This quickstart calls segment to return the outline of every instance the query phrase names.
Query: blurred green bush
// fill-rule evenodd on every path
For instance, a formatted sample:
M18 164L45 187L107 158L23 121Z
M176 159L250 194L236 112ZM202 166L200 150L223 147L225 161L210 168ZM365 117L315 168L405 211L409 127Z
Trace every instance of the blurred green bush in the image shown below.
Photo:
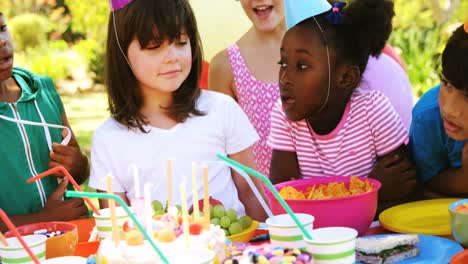
M400 50L400 55L406 66L409 77L413 87L413 94L418 97L435 85L439 83L440 66L440 56L451 33L451 29L466 19L468 12L468 1L460 1L459 4L447 21L436 21L433 7L429 1L399 0L394 0L395 6L396 17L394 21L394 29L390 37L389 42L392 46ZM455 4L456 0L450 3Z
M104 50L103 46L98 43L95 39L86 39L80 41L72 47L79 53L81 57L85 59L85 64L94 81L98 83L103 83L104 59Z
M20 65L30 70L35 73L42 75L46 75L50 77L55 81L71 78L72 69L77 65L77 58L70 53L66 42L62 40L58 41L49 42L45 45L34 48L29 48L23 52L17 52L15 55L15 65Z
M29 13L25 13L12 18L9 22L10 30L18 51L24 51L29 48L32 48L44 46L47 42L47 35L49 24L47 17L41 15Z

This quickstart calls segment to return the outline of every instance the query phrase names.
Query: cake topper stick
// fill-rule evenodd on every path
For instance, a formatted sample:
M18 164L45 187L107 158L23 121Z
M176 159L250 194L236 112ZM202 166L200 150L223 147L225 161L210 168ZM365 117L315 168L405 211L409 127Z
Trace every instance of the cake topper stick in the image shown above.
M169 262L162 252L157 246L148 234L142 225L132 212L128 206L123 200L120 196L114 194L102 193L81 192L71 191L66 191L65 196L68 197L78 197L83 198L85 197L90 198L107 199L111 199L115 201L123 208L145 238L150 244L153 249L154 249L161 259L164 264L169 264Z
M167 184L168 182L167 199L167 208L169 208L173 206L173 198L172 193L173 195L172 189L173 191L172 182L172 159L168 159L166 162Z
M187 206L186 187L184 180L180 185L181 199L182 222L183 228L183 234L185 242L185 246L188 247L190 246L189 237L189 229L188 210Z
M114 200L110 200L108 201L109 207L111 220L112 234L112 239L114 242L116 246L118 246L120 242L120 238L119 227L117 223L116 212L115 206L115 202ZM110 175L109 174L106 178L107 188L107 193L109 194L113 194L112 187L112 179Z
M151 189L152 185L149 181L144 184L144 203L145 223L146 229L149 235L153 238L153 233L154 235L152 221L153 212L151 196Z
M269 179L264 175L260 173L229 158L225 156L220 154L215 154L218 158L246 172L263 181L267 186L275 197L280 203L285 210L290 216L294 221L300 229L305 237L311 241L312 238L309 233L301 223L294 213L284 200L277 191Z
M209 193L209 187L208 189L209 184L208 173L208 166L205 164L203 164L203 188L204 192L203 203L203 214L204 218L203 222L203 226L205 230L209 230L210 224L210 212Z
M140 179L139 175L138 168L134 163L130 164L128 169L132 171L132 172L134 183L135 198L138 199L142 198L140 188Z
M0 207L0 216L3 221L9 229L15 236L21 244L31 258L34 262L34 263L38 264L40 263L38 259L33 253L21 236L16 228L4 211Z
M77 191L82 192L84 191L81 188L67 170L62 166L57 166L42 173L37 175L37 176L30 178L25 182L30 183L31 183L35 181L59 171L63 173L72 184ZM93 211L96 215L100 215L99 211L91 201L91 200L87 198L83 198L88 205Z
M2 235L4 234L0 232L0 242L5 246L9 246L9 244L6 239L4 235Z
M199 214L199 210L198 195L197 176L197 167L195 162L192 162L192 195L193 204L192 202L193 210L194 221L197 222L198 222L200 216Z

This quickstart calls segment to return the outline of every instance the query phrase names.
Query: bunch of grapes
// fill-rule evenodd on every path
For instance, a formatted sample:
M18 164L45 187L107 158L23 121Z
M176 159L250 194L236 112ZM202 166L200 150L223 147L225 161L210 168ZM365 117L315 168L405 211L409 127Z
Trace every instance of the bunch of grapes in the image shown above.
M237 214L234 209L230 209L226 211L223 205L219 204L214 207L210 206L210 216L211 220L210 220L213 225L217 225L221 227L225 232L227 236L235 235L240 233L252 225L252 219L248 216L243 216L238 219Z

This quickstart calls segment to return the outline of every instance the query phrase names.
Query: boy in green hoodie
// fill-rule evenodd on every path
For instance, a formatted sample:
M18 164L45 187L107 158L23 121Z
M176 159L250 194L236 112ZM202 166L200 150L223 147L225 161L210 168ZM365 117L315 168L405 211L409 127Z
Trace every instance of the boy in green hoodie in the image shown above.
M79 184L85 181L89 175L88 160L82 153L69 125L61 100L50 78L36 75L24 69L13 67L13 44L3 15L0 11L0 141L2 145L0 149L0 206L10 217L16 225L47 221L65 221L78 218L88 213L82 199L62 200L63 194L69 182L59 173L53 177L47 177L28 185L26 180L53 167L61 165L65 167ZM68 144L59 144L66 137L68 133L72 134ZM50 124L61 126L66 129L52 128ZM0 222L0 230L3 231L7 228ZM59 184L57 178L65 179ZM36 125L27 124L34 121Z

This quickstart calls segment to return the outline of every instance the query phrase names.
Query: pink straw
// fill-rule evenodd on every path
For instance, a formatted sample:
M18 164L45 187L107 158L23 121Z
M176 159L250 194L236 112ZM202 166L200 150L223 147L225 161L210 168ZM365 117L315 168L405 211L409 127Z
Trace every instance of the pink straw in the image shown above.
M72 184L77 191L82 192L84 191L81 188L67 170L62 166L58 166L53 168L27 180L27 183L31 183L37 180L52 174L60 171L61 172L65 175ZM96 215L100 215L99 211L97 209L94 205L89 198L83 198L85 201L91 208Z
M1 208L0 209L0 216L3 221L7 226L9 229L16 237L33 261L37 264L39 264L40 263L36 256L35 256L31 250L27 245L20 234L19 233L14 225L9 218Z

